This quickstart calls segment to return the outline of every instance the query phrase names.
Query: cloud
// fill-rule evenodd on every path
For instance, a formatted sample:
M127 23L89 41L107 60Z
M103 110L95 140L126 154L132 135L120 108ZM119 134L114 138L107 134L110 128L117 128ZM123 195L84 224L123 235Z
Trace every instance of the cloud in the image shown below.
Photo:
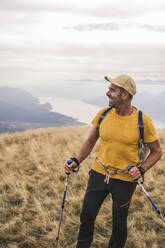
M65 26L64 29L72 29L78 31L88 31L103 30L118 30L120 29L120 25L117 25L119 24L113 22L109 22L109 23L91 24L84 24L86 25L81 24L72 26Z
M139 24L135 22L130 22L132 23L125 21L127 22L112 21L114 22L98 23L80 24L71 26L67 25L63 27L66 30L84 31L101 31L99 30L106 31L117 31L121 30L125 28L137 28L144 29L149 31L162 32L164 33L165 31L165 26L159 25L145 25Z
M67 4L66 3L65 5L63 0L60 0L61 3L57 2L59 1L49 0L45 1L45 0L24 0L1 0L0 4L1 8L1 11L4 10L20 12L37 12L44 11L42 12L48 11L52 12L53 11L64 11L68 10Z
M139 25L139 27L150 31L161 32L165 33L165 26L161 26L151 25Z
M165 77L164 67L165 61L165 47L163 43L165 39L163 22L156 22L156 17L152 23L151 15L149 21L145 15L154 9L164 11L164 7L159 0L155 1L134 0L117 1L101 0L90 1L88 0L81 1L73 0L68 1L62 0L0 0L0 75L1 73L0 83L9 83L19 82L24 84L31 83L45 83L49 82L53 83L61 80L94 78L101 79L105 73L109 72L115 75L122 72L126 72L134 74L141 78L145 77L161 78ZM155 45L150 43L160 43L159 39L163 44ZM141 43L146 42L146 45Z
M5 48L0 46L0 58L1 56L0 71L1 77L0 82L11 82L9 83L19 82L25 84L41 84L48 83L53 84L58 82L58 80L79 80L81 79L102 80L104 75L110 74L112 77L120 73L127 73L142 79L148 78L155 79L161 79L165 78L164 66L165 62L165 57L161 55L165 54L165 44L160 44L156 45L152 44L135 44L103 43L94 45L92 44L87 46L82 44L71 44L65 43L56 44L56 49L48 44L45 48L37 46L36 49L32 46L27 49L19 48L20 47L3 50Z
M48 21L47 25L50 25L51 20L57 26L63 26L63 30L88 31L102 30L107 31L111 30L113 31L117 31L123 28L137 26L135 20L136 17L142 17L154 10L165 11L165 3L159 0L155 2L147 1L136 1L125 0L124 3L120 0L118 0L111 2L107 0L103 2L100 0L96 0L94 4L94 2L85 0L81 2L74 0L67 2L64 0L56 1L58 0L27 0L1 0L0 5L0 19L1 25L0 29L1 33L11 32L11 34L16 31L22 33L29 32L39 25L44 25L44 22ZM149 31L153 31L164 32L164 27L155 24L154 26L143 23L140 27ZM61 18L56 17L61 14L65 16L65 22L67 25L63 23ZM77 24L69 24L68 15L74 19L73 23ZM92 22L90 21L92 16L93 17Z
M33 0L0 0L0 9L4 11L4 10L8 11L23 12L53 12L55 13L60 12L67 12L71 14L84 15L101 17L112 19L116 18L123 19L129 19L143 14L150 9L157 9L161 10L165 8L165 5L162 0L157 0L156 3L149 1L145 1L137 0L131 1L133 0L125 0L123 3L123 0L118 0L114 1L104 0L105 1L100 0L90 1L86 0L82 1L72 0L68 1L62 0Z

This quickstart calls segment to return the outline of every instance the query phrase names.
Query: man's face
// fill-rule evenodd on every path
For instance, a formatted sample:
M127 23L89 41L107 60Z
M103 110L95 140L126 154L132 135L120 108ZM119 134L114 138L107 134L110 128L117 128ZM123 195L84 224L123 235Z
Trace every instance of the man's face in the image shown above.
M109 100L109 106L117 107L119 105L123 102L122 97L122 92L120 88L120 87L117 86L113 84L111 84L108 89L108 90L106 94L108 96Z

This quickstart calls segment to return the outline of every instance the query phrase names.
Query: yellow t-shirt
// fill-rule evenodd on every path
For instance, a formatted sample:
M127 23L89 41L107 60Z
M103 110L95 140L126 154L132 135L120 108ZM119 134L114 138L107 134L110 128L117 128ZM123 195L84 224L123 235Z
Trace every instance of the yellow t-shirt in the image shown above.
M138 111L137 111L131 115L127 116L121 116L117 114L115 109L113 108L105 117L101 124L99 128L100 140L97 152L97 157L106 168L110 170L118 170L125 171L128 165L136 165L139 159L138 156L138 142L139 138L138 123ZM151 119L145 114L143 114L144 126L144 143L149 143L155 141L157 137L155 129ZM106 173L103 168L99 165L97 161L95 160L92 166L92 169L100 173L105 175ZM132 181L132 178L128 174L124 175L120 175L112 175L109 177L127 181ZM92 121L93 126L96 128L100 117L102 113L107 109L105 108L99 111L95 117Z

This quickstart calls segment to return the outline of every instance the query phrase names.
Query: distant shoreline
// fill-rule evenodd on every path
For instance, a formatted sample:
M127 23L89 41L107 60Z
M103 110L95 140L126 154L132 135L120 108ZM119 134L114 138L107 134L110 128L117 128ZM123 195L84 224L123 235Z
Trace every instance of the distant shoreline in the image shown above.
M60 97L39 97L39 100L41 104L48 102L52 105L52 111L55 111L61 114L64 114L73 118L75 118L79 121L86 123L87 125L91 124L91 122L94 117L101 108L102 108L106 106L98 106L87 103L79 100L73 99L68 99ZM153 119L154 124L156 128L165 128L165 123L158 121Z

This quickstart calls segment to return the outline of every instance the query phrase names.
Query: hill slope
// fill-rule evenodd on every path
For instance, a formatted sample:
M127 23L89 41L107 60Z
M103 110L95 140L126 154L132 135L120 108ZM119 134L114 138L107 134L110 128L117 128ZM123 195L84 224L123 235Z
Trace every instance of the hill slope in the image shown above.
M63 128L55 128L41 129L0 135L0 160L1 164L0 169L0 248L53 248L55 243L59 221L59 216L65 181L65 175L63 169L63 165L66 159L73 156L83 141L90 131L90 127L67 127ZM138 187L133 198L128 221L128 225L129 233L126 248L164 248L165 240L165 226L161 220L156 214L151 205ZM59 248L75 248L79 225L79 216L83 198L88 178L88 172L91 164L95 156L95 149L90 155L82 164L79 173L74 173L70 175L68 188L60 236ZM161 212L165 215L165 202L164 198L165 184L165 156L163 155L161 161L146 174L144 185L159 208ZM111 230L112 223L111 214L111 200L109 196L104 203L97 218L93 245L92 248L106 248ZM159 130L158 133L163 151L165 153L165 130Z

